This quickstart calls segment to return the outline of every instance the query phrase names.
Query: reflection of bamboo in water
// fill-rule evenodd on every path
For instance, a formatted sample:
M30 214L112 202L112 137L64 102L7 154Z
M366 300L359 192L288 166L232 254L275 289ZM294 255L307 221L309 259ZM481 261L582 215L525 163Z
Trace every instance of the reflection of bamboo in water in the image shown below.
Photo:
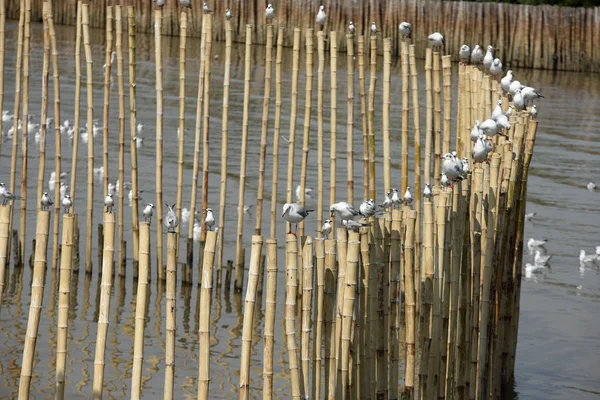
M212 281L216 239L217 233L213 231L207 233L207 240L204 249L203 263L201 281L200 299L199 336L199 363L198 386L198 399L208 399L210 378L210 332L209 327L211 303Z
M166 318L165 329L166 335L165 358L165 373L164 390L163 399L172 399L174 390L175 358L176 312L176 295L177 275L176 270L177 262L176 258L177 238L177 234L170 231L167 235L167 256L166 279L166 303L165 308Z
M271 204L271 222L270 235L271 239L275 239L276 236L277 196L279 162L279 145L280 131L281 109L281 70L283 46L284 32L283 28L279 29L277 43L276 66L276 103L275 114L274 131L273 135L274 139L273 146L272 181Z
M86 273L91 273L92 269L92 256L91 252L92 246L93 214L93 203L94 183L93 179L94 157L94 137L88 133L88 179L87 202L86 235ZM92 55L90 42L89 19L89 5L86 3L82 3L82 27L86 62L87 102L87 126L89 131L93 125L93 84ZM75 132L76 136L80 133ZM60 204L57 200L55 203Z
M138 273L139 251L139 222L138 217L139 213L138 206L138 182L137 159L137 141L135 138L137 133L136 116L136 65L136 53L135 31L136 27L135 20L135 9L131 6L127 6L128 19L129 75L129 104L130 136L131 184L132 197L131 202L132 212L133 272L133 277L136 278Z
M88 340L89 334L89 328L91 319L87 317L87 312L90 307L90 288L92 276L91 274L85 274L83 289L83 304L80 315L85 317L81 337L75 341L75 345L80 348L85 360L90 359L92 355L88 347L92 345L92 342ZM84 395L83 387L87 387L89 380L88 362L84 362L81 368L82 379L77 384L78 393ZM52 299L55 296L51 296Z

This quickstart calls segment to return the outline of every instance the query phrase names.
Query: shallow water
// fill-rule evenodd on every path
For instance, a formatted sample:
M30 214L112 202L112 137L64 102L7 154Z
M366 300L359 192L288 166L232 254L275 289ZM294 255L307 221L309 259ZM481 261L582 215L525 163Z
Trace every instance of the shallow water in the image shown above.
M599 268L579 269L579 248L591 252L600 242L600 193L589 193L584 187L591 179L600 185L600 146L598 142L600 75L518 70L518 79L535 85L547 98L540 103L538 134L529 179L527 212L537 212L535 220L526 224L525 237L549 238L548 250L553 256L551 269L523 282L514 398L600 398L599 320L597 311L600 291ZM102 221L102 182L95 182L93 273L72 276L66 398L89 398L91 391L99 293L96 259L96 225ZM211 398L233 398L239 383L243 295L216 288L211 315ZM130 394L136 286L128 263L127 278L114 280L105 372L105 396L121 398ZM3 306L0 315L0 396L16 397L30 297L31 269L8 270ZM144 126L145 145L138 153L139 177L143 200L155 202L154 164L155 80L153 37L137 35L137 118ZM231 194L227 204L224 249L224 260L235 258L236 213L244 79L244 44L234 44L232 55L229 126L228 188ZM198 289L177 284L176 398L195 397L197 385ZM164 202L175 202L177 173L178 59L178 39L164 37ZM164 383L164 288L156 278L156 266L153 262L146 327L143 393L147 398L161 397ZM57 276L48 268L32 388L35 398L53 397L56 331L56 294ZM211 85L209 205L218 213L224 43L214 43ZM264 72L264 48L256 46L253 55L247 170L246 205L254 204L257 183ZM188 39L186 86L186 154L184 182L191 183L198 69L199 41ZM61 78L61 120L74 118L74 27L57 27ZM346 197L346 54L338 55L338 197ZM275 340L275 392L280 399L289 397L282 319L284 274L280 272ZM392 60L392 138L393 182L400 183L400 121L401 99L400 61ZM43 47L41 25L33 25L31 57L30 108L39 123ZM102 122L104 31L92 31L94 66L94 116ZM7 28L4 110L12 110L14 95L16 24L11 20ZM31 240L34 235L38 154L32 131L30 141L27 259L31 251ZM258 310L253 329L251 397L260 397L263 315ZM114 63L110 116L110 146L111 182L117 180L118 130L118 98ZM76 208L80 215L82 268L85 246L84 212L87 146L80 142ZM283 91L281 135L289 136L291 69L291 49L286 49L283 61ZM304 56L301 55L297 129L295 184L299 181L304 111ZM278 200L283 203L286 185L287 144L281 140ZM315 55L310 164L316 165L316 59ZM4 141L0 158L0 181L9 182L11 141ZM329 77L327 60L325 77L324 136L329 138ZM355 152L361 153L359 90L355 96ZM270 124L265 193L270 199L272 120ZM54 131L47 138L47 179L54 164ZM244 217L244 244L249 248L255 213ZM355 156L355 201L361 196L361 165ZM63 138L63 169L70 169L71 145ZM125 197L125 239L130 241L131 210ZM264 201L263 232L269 232L270 201ZM102 165L101 136L96 137L95 166ZM316 189L316 167L308 168L307 185ZM85 65L83 61L82 121L85 125ZM283 248L284 223L278 221L279 249ZM381 70L378 76L377 104L381 104ZM184 192L183 206L189 208L190 190ZM128 139L126 143L126 181L129 174ZM315 219L307 223L307 233L317 229ZM423 65L418 64L420 84L424 86ZM376 111L376 128L381 130L381 112ZM274 116L274 76L273 72L271 111ZM420 87L421 110L424 110L424 87ZM382 179L382 164L377 165L378 182ZM383 144L378 136L377 150L380 155ZM325 177L329 177L329 163L325 162ZM325 154L329 154L329 143L326 139Z

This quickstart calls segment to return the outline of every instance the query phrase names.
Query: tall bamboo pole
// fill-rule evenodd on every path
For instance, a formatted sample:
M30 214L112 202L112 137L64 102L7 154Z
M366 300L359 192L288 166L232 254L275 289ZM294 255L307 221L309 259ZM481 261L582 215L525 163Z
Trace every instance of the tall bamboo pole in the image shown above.
M451 91L451 76L452 72L451 67L451 55L446 55L442 57L443 79L444 103L444 113L443 136L442 154L450 153L451 127L451 104L452 100Z
M313 351L313 363L312 398L321 398L322 357L323 328L324 312L323 308L324 302L325 290L325 243L324 239L320 238L315 241L316 271L316 287L315 304L314 311L315 331Z
M310 349L312 325L311 320L313 285L314 266L313 261L313 240L309 235L306 239L303 250L303 272L302 276L303 280L302 285L302 327L301 342L302 378L303 390L305 394L311 393L310 378L311 354Z
M225 46L225 58L224 69L223 92L222 122L221 137L221 161L220 184L219 217L219 236L218 241L216 266L217 280L217 286L220 286L222 277L221 271L223 263L223 237L225 226L225 209L227 190L227 161L228 137L229 92L231 63L232 31L231 21L226 19L225 24L226 43Z
M243 119L242 124L241 162L240 163L240 181L238 201L238 218L236 242L236 259L234 285L236 291L241 292L243 287L244 273L243 256L242 258L243 249L242 245L243 233L243 214L246 174L246 160L248 136L249 111L250 93L251 68L252 52L252 25L247 24L246 26L245 59L244 92Z
M360 244L360 234L357 232L350 232L348 240L348 253L346 259L346 272L343 299L343 303L337 307L341 307L342 319L341 352L341 362L342 375L340 384L342 387L342 398L350 398L351 394L350 378L348 374L350 345L351 337L351 328L353 323L354 303L356 299L356 292Z
M400 327L399 312L400 294L401 252L401 248L402 222L401 218L402 211L396 208L392 210L392 221L390 235L390 293L390 328L389 343L390 375L388 391L390 400L398 399L399 363L401 353L400 348Z
M375 158L375 136L374 132L375 98L375 94L377 78L376 70L377 64L377 35L372 35L370 39L370 80L368 102L368 116L369 154L369 198L376 199L376 195Z
M50 54L50 44L49 31L47 19L47 15L50 4L47 1L43 3L43 34L44 46L42 74L42 100L40 120L39 140L38 144L39 152L38 177L37 184L37 199L41 199L43 192L46 159L45 148L47 125L48 93L48 85ZM41 203L37 202L37 212L41 211Z
M116 5L115 8L117 67L119 106L119 149L118 172L120 186L118 196L118 272L119 276L125 276L125 263L126 253L124 235L124 197L125 191L124 187L125 173L124 169L125 159L124 150L125 152L125 97L124 93L123 62L123 33L122 10L121 6Z
M276 305L277 283L277 243L276 239L267 239L267 249L266 253L267 263L267 279L266 288L267 294L265 308L264 346L263 359L263 399L266 400L272 399L273 395L273 376L274 334Z
M131 166L132 198L132 225L133 257L134 275L138 266L139 258L139 250L140 234L139 229L138 186L137 153L137 143L136 136L137 132L136 115L136 53L136 48L135 35L136 31L135 16L135 9L131 6L127 6L128 17L129 75L129 108L130 130L130 152Z
M205 400L209 398L210 370L210 317L213 267L214 267L215 250L217 237L217 232L211 231L207 233L206 244L204 248L205 253L202 258L203 262L202 271L200 302L199 343L199 355L198 398Z
M409 60L408 43L405 38L401 43L401 58L402 66L401 70L402 76L402 142L401 147L402 145L401 186L401 193L404 194L408 186L408 135L409 113ZM418 109L418 103L413 106ZM390 189L386 187L386 191Z
M435 270L434 263L434 248L433 233L434 229L433 208L433 203L430 201L425 201L423 206L424 210L423 245L423 271L424 277L422 294L423 292L422 323L420 333L422 354L421 355L419 379L419 391L421 398L425 398L432 393L428 385L429 356L432 342L432 313L434 293L434 274Z
M68 318L70 303L70 287L72 258L73 240L74 214L65 214L63 217L62 244L60 268L59 289L58 321L57 328L56 367L55 399L63 399L66 379L66 366L68 335Z
M47 248L50 215L49 211L45 211L40 210L37 215L36 240L33 274L32 276L30 308L23 350L23 360L21 368L21 373L19 385L19 399L25 399L29 398L31 380L33 373L33 367L38 331L43 300L44 282L44 277L46 268ZM48 3L44 1L44 7L47 11Z
M324 323L324 350L325 354L324 381L324 397L328 399L334 399L335 393L331 388L336 372L335 367L336 357L335 353L336 349L335 342L335 322L336 310L335 306L337 270L336 265L336 241L332 239L325 239L325 272L324 303L323 319Z
M114 249L114 228L115 222L114 217L114 213L107 211L104 215L104 243L102 272L100 301L98 319L98 325L94 365L93 394L93 399L101 399L103 395L106 340L108 332L110 305L110 300L112 284ZM84 16L86 12L84 5Z
M4 79L5 47L6 20L6 7L5 0L0 0L0 110L5 110L3 109L4 101ZM2 153L2 143L0 143L0 158Z
M354 34L346 34L347 68L347 72L348 76L347 81L347 89L348 93L347 104L347 173L348 197L347 201L352 204L354 200L354 149L353 145L354 109Z
M203 158L202 167L203 171L202 180L202 215L205 216L208 205L208 194L209 176L208 172L209 154L209 120L210 98L210 80L212 55L212 30L213 14L207 14L205 18L206 27L205 50L204 87L203 116ZM202 218L201 249L205 242L207 229L205 223L205 218Z
M276 235L277 200L278 175L279 167L279 145L280 131L281 109L281 71L283 46L284 32L283 28L280 28L278 34L277 43L276 66L276 103L275 114L274 131L273 135L274 139L273 144L272 184L271 199L271 221L270 234L271 239L275 239Z
M86 273L91 273L92 269L92 255L91 251L92 247L93 217L93 204L94 182L93 176L94 160L94 140L93 135L88 135L88 179L87 202L86 233ZM82 7L82 26L86 64L87 100L87 122L88 130L93 124L93 83L92 56L90 40L89 21L89 4L83 2ZM75 135L79 134L77 131Z
M186 88L185 84L186 70L186 51L187 29L187 24L188 8L182 7L180 11L179 38L179 94L178 139L178 157L176 207L176 213L179 220L181 220L181 210L183 191L183 174L185 134L185 96ZM179 224L176 229L177 236L180 236L181 227ZM188 223L193 226L195 218L190 213L191 221Z
M424 172L423 174L425 182L431 184L431 157L433 133L433 103L432 80L432 50L429 48L426 49L425 68L425 77L426 107L426 116L425 143L424 166Z
M287 341L287 347L291 380L292 399L301 399L301 389L297 356L297 348L295 334L295 316L296 310L297 284L297 237L293 234L286 234L286 284L285 307L285 333Z
M266 156L269 113L271 85L272 69L273 32L273 28L272 24L267 24L267 37L265 63L265 83L263 103L263 109L261 131L261 139L259 165L259 178L257 196L255 234L261 235L263 207Z
M72 147L72 152L71 171L77 171L79 137L80 109L81 85L81 45L83 32L82 31L82 16L83 4L81 0L78 0L77 5L76 30L75 59L75 77L74 120L73 125L74 133ZM73 204L73 211L75 208L76 173L72 173L70 183L70 194ZM55 191L55 207L60 208L60 191ZM53 270L58 257L58 249L56 245L53 249ZM58 127L60 123L55 114L55 126Z
M348 232L344 227L337 228L336 240L338 259L337 289L336 294L337 299L335 313L335 365L337 373L330 377L329 383L330 389L329 395L331 396L335 393L336 398L342 397L342 384L341 377L342 373L340 360L342 324L342 308L344 296L344 290L346 270L347 244L347 238Z
M359 91L361 102L362 135L363 153L363 198L365 199L369 197L369 158L368 135L368 127L366 110L367 110L365 90L365 66L364 61L365 57L364 50L365 43L364 36L360 35L358 39L358 58L359 80Z
M406 348L405 389L406 398L412 399L414 396L414 385L416 349L415 343L416 333L415 297L414 278L414 229L416 217L416 212L413 210L409 210L406 227L406 238L404 242L404 262L403 266L404 272L405 296L406 322L406 331L405 344Z
M103 166L104 170L103 179L103 194L105 197L108 193L108 188L110 176L109 151L108 147L109 137L109 117L110 95L112 71L113 43L113 6L106 6L106 46L105 53L104 76L103 120ZM88 140L90 139L92 128L89 124L87 127L88 136Z
M175 347L176 325L176 308L177 262L176 256L177 244L177 235L174 231L167 234L167 255L166 278L166 302L165 311L166 315L165 330L166 337L165 344L165 378L163 399L168 400L173 399L175 370Z
M434 150L433 148L434 155L433 159L434 167L434 178L435 186L438 186L441 178L440 173L440 159L439 159L441 148L441 93L440 70L440 53L435 51L433 53L433 98L434 102L433 127L433 142Z
M323 150L324 138L323 134L324 128L323 110L324 90L324 73L325 57L324 52L325 48L324 37L324 32L320 30L317 33L318 64L317 75L317 158L317 182L318 186L317 191L318 196L317 201L317 226L320 228L323 222L323 217L324 173L324 168L323 163L324 155ZM319 232L317 237L321 238L322 234ZM334 230L334 226L332 226L332 233ZM335 224L335 219L331 221Z
M163 198L162 194L163 184L162 174L163 170L163 86L162 77L163 73L162 52L162 23L163 15L162 6L156 6L154 10L155 77L156 81L155 87L156 91L156 182L155 186L156 190L157 231L156 248L156 252L158 276L159 280L164 280L163 249ZM181 132L182 136L185 133Z
M306 185L306 176L308 165L308 159L310 139L310 125L312 106L313 69L313 32L312 28L307 28L305 32L306 58L306 88L304 125L303 136L303 148L300 181L300 196L299 200L300 204L305 205L305 201L306 195L305 191ZM303 220L299 225L300 236L302 237L306 234Z
M384 57L383 64L383 107L382 111L383 117L382 127L383 133L383 175L384 189L386 193L391 190L391 171L390 138L390 110L391 104L390 100L391 72L391 38L385 38L383 42L383 53Z
M144 355L144 333L146 321L146 307L148 298L147 294L148 288L149 276L150 256L149 252L150 248L150 222L143 222L140 226L139 238L140 242L139 251L139 270L136 299L135 314L135 331L134 350L132 372L131 397L133 400L141 398L142 378L142 366Z
M330 105L331 109L330 124L330 204L336 203L336 175L337 169L336 165L337 159L337 36L335 31L331 31L329 34L330 46L330 90L331 94Z
M292 70L291 104L290 127L288 142L288 155L287 180L286 203L293 203L293 183L294 163L295 141L295 136L297 112L298 84L299 64L300 42L300 36L301 32L300 28L295 28L294 31L293 47ZM287 232L291 232L291 224L286 222Z
M6 271L9 265L8 261L9 247L9 233L10 219L12 204L0 205L0 293L4 293ZM0 296L0 312L2 308L2 301L5 296Z

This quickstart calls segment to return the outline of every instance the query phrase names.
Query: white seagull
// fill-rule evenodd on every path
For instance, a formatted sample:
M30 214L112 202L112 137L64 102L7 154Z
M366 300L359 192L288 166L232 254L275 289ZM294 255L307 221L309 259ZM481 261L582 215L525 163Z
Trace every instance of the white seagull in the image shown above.
M442 34L438 32L434 32L428 36L428 40L434 49L442 47L445 44L443 35Z
M502 68L503 66L501 61L499 58L495 58L492 63L490 67L490 73L495 76L497 76L501 74L502 72Z
M268 4L268 5L265 12L265 18L268 20L272 20L275 16L275 11L272 5L273 4Z
M317 24L321 26L320 29L322 30L324 25L326 22L326 14L324 10L324 6L322 5L321 5L317 14L316 19L316 24Z
M400 33L405 37L410 39L412 35L412 27L410 23L406 22L401 22L398 27Z
M586 187L587 187L587 190L593 193L594 192L596 192L598 188L596 184L592 182L589 182Z
M489 70L494 60L493 52L493 48L490 44L487 47L486 53L483 59L483 64L485 68L485 69Z
M474 126L471 131L470 135L470 139L473 143L477 142L478 137L483 134L483 132L480 127L480 123L479 120L476 120Z
M391 200L393 204L394 205L398 206L402 204L402 201L400 197L398 189L394 188L392 190L392 195Z
M329 238L329 236L332 231L331 220L327 219L328 220L325 220L322 226L320 231L317 232L319 232L327 238Z
M471 61L474 63L480 63L483 59L484 56L481 48L479 45L475 45L471 53Z
M360 213L350 204L346 202L339 202L331 205L330 210L331 213L337 212L342 220L347 220L352 219Z
M540 247L544 247L547 242L547 240L537 240L533 238L530 238L527 243L529 254L534 254L534 250L535 250Z
M165 204L168 208L169 209L164 220L164 224L167 228L167 232L172 233L174 233L179 223L177 216L174 210L175 204L171 206L165 203Z
M229 8L227 8L225 14L227 20L231 20L232 16L231 12Z
M215 223L215 219L213 214L213 210L211 208L207 208L206 210L206 214L205 223L207 227L211 230Z
M599 259L600 259L598 255L591 254L587 256L585 250L581 249L579 257L580 263L582 265L594 263Z
M54 203L48 195L48 192L44 192L41 198L40 202L42 209L42 210L46 210L51 206L54 204Z
M525 110L526 108L526 102L523 96L522 97L521 89L516 89L516 90L513 96L513 103L514 107L518 110Z
M534 260L535 264L538 265L547 265L550 260L553 257L550 255L542 255L542 254L539 249L536 249Z
M470 47L468 45L464 44L460 48L459 52L459 56L461 63L466 64L468 64L471 53Z
M296 231L298 223L304 220L308 216L309 212L315 211L313 210L308 210L303 206L297 203L286 203L283 207L282 213L282 217L288 222L296 224ZM287 233L292 233L291 231Z
M348 30L350 34L354 34L355 32L355 27L353 23L353 21L350 21L348 26Z
M375 21L372 21L371 28L371 32L373 35L377 34L378 31Z
M432 190L431 192L432 185L428 183L425 186L423 193L424 197L430 199L431 201L432 195Z
M113 195L110 193L108 193L105 198L104 204L107 209L107 212L112 212L112 208L114 207L114 202Z
M538 112L537 105L534 104L531 109L530 112L531 117L534 119L536 119Z
M212 9L211 11L207 3L205 1L203 4L203 12L209 14L207 13L212 13Z
M504 93L508 93L510 89L510 86L514 79L513 71L512 70L508 70L505 76L501 79L500 83Z
M145 207L143 211L143 215L145 219L146 222L150 222L153 215L153 212L154 206L152 203L148 203Z
M65 195L63 198L61 203L65 210L65 213L69 213L72 206L72 201L70 196L69 195Z
M405 204L406 204L410 207L412 204L413 198L412 194L410 190L411 189L408 185L403 199Z
M485 142L484 136L480 135L472 151L472 158L474 162L483 162L487 160L487 157L489 153L484 142Z

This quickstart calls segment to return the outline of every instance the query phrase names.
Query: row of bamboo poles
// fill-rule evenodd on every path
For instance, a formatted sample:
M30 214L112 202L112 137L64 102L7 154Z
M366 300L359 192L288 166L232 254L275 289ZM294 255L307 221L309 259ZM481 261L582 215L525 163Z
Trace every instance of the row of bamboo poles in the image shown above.
M463 398L500 397L513 377L518 325L523 234L527 176L538 124L525 112L514 112L507 138L495 136L492 156L488 163L470 164L472 173L452 187L440 188L440 155L455 149L459 156L470 158L469 133L474 119L484 120L500 97L508 107L497 82L473 66L458 65L456 128L451 127L451 57L426 49L426 132L424 169L421 174L420 116L415 44L401 43L402 75L402 136L401 191L408 189L409 116L412 109L414 130L414 209L407 205L387 210L383 218L366 220L359 232L337 228L331 238L309 236L301 223L300 236L285 235L285 339L292 397L339 398ZM367 59L365 37L347 35L348 109L353 109L354 42L357 38L364 193L354 194L354 122L352 112L348 112L348 194L336 195L336 134L334 127L330 133L330 203L347 196L349 203L360 197L377 199L377 194L392 187L390 124L392 40L383 39L383 179L375 177L375 88L377 84L377 37L371 37ZM274 330L278 268L276 218L279 142L274 145L270 237L263 257L262 219L257 216L246 285L240 368L239 398L250 398L250 356L257 295L266 283L266 314L264 334L263 397L273 398ZM156 113L157 280L166 282L166 330L164 399L175 397L176 296L179 232L167 232L165 267L163 263L162 161L162 35L163 9L155 8ZM228 98L224 95L219 233L202 229L201 249L198 396L207 399L210 393L210 320L213 280L220 284L225 210ZM58 330L56 368L56 398L64 398L69 325L68 320L70 280L77 269L77 214L67 211L60 217L61 198L55 197L54 244L52 270L59 270ZM94 368L93 398L102 398L115 248L120 278L126 273L121 190L118 214L105 210L99 244L102 276ZM124 180L125 94L123 76L123 19L127 15L129 48L131 161L132 182L136 182L135 117L135 9L116 6L107 8L106 40L107 69L114 40L117 61L119 93L119 177ZM208 128L213 14L204 14L195 132L191 211L194 216L202 144L202 211L207 209L209 138ZM22 362L19 398L29 398L46 270L50 212L41 208L37 211L31 304ZM138 214L133 215L133 269L138 288L135 315L135 343L131 389L133 398L141 397L146 291L150 278L150 222L137 223ZM250 94L253 44L253 26L246 25L243 122L234 287L240 292L244 289L245 249L242 236ZM19 35L15 115L18 120L21 71L23 76L22 197L27 189L27 130L31 0L23 0ZM45 2L44 17L43 122L47 111L49 65L52 58L56 121L60 121L60 100L57 51L50 2ZM314 30L304 30L306 55L306 95L300 178L300 203L304 203L312 107ZM292 83L287 176L287 202L293 201L294 153L302 29L293 29ZM318 198L317 223L323 221L323 118L325 34L319 30L317 39ZM268 23L265 79L257 209L262 209L269 116L274 27ZM77 57L83 41L86 62L88 107L87 124L92 127L93 117L89 4L78 2ZM9 260L13 204L0 206L0 291L3 287ZM93 137L88 140L88 184L86 242L86 272L92 271ZM280 28L276 39L274 141L280 137L282 52L285 32ZM337 88L337 40L329 41L331 117L335 121ZM176 212L181 213L185 113L179 112L179 173ZM15 238L14 268L24 266L26 231L22 202L20 236ZM181 10L180 85L185 86L185 58L188 10ZM227 35L224 88L228 89L232 34L231 21L225 21ZM194 242L189 241L182 280L190 284ZM430 182L433 164L434 197L421 200L421 181ZM11 191L14 187L19 133L13 140ZM57 128L55 173L60 177L60 132ZM105 175L109 173L107 131L103 135ZM80 197L72 180L71 195L77 211ZM105 100L102 117L108 122L110 104ZM370 62L370 84L366 92L366 61ZM45 167L41 161L38 184L43 186ZM77 144L73 148L73 171L77 168ZM76 63L76 81L80 88L81 68ZM62 220L62 239L58 248L59 220ZM0 33L4 33L5 19L0 13ZM408 95L412 85L412 108ZM76 106L75 125L80 120Z
M472 46L477 43L483 46L493 45L502 60L510 60L510 68L525 67L532 68L599 72L600 68L600 15L598 8L576 8L545 5L537 6L497 3L427 1L406 0L394 2L355 2L326 6L330 31L345 32L349 21L353 20L360 32L367 34L371 21L376 22L384 37L391 37L393 55L399 55L401 38L397 28L401 21L410 21L417 32L432 32L453 33L447 36L447 47L456 61L459 48L464 42ZM259 44L266 44L266 25L262 23L266 2L248 2L241 0L232 0L228 2L207 2L217 16L223 17L228 6L233 12L232 29L235 37L242 37L247 23L251 25ZM274 3L277 15L276 25L290 31L297 26L312 26L321 1L308 1L287 0ZM137 0L127 3L135 6L138 32L153 32L152 2L148 0ZM179 32L179 1L166 1L164 22L161 27L163 34L177 36ZM76 25L76 9L74 1L63 1L54 6L55 19L58 24ZM95 1L90 3L90 27L104 28L106 21L106 6L117 3L110 1ZM192 15L189 22L188 35L201 38L203 0L192 0ZM217 18L214 28L215 40L224 40L226 33L226 25L223 18ZM9 19L17 19L19 15L19 0L7 0L7 14ZM44 0L32 0L33 21L42 20L42 5ZM427 35L415 36L418 54L422 54L427 44ZM339 34L339 51L346 51L344 38ZM287 46L292 46L292 37L287 37L283 43Z

